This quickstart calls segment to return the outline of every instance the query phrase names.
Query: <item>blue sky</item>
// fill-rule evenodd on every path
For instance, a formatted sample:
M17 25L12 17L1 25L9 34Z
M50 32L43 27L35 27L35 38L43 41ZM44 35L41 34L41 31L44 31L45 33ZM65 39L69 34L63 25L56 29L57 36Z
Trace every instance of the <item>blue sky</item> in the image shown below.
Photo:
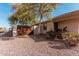
M64 3L60 5L59 5L55 11L53 12L52 13L53 16L58 16L65 13L72 12L72 11L79 10L79 4L75 3Z
M0 26L7 27L9 27L9 23L8 18L9 16L13 11L10 4L4 3L0 3Z
M11 13L13 13L13 11L10 4L6 3L0 3L0 26L7 27L9 27L9 23L8 18ZM59 5L55 11L53 13L52 11L52 16L58 16L62 14L70 12L75 10L79 10L79 4L69 4L65 3L60 5Z

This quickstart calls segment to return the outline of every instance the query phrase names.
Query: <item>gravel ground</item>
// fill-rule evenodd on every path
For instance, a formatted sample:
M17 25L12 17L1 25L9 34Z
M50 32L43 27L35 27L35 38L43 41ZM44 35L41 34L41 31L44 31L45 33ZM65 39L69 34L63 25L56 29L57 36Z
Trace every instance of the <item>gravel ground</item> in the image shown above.
M52 41L40 41L38 42L34 40L35 39L28 36L25 38L16 38L8 37L10 38L7 37L3 38L5 37L1 38L0 39L0 55L5 56L79 56L79 43L78 46L70 48L71 49L66 49L63 43Z

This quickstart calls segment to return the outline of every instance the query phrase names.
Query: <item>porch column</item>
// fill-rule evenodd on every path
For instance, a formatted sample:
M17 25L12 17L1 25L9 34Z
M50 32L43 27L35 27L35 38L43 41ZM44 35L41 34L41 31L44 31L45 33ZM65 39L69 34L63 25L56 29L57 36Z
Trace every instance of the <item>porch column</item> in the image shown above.
M17 25L13 25L13 37L16 37L17 35Z

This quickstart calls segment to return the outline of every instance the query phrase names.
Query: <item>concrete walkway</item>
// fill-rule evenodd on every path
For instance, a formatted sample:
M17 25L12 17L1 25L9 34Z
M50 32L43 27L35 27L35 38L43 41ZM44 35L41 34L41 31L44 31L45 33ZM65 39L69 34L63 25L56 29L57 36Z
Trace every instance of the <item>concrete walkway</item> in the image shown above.
M0 55L4 55L7 56L11 55L16 56L21 56L19 55L24 56L28 56L26 55L30 56L28 55L35 56L49 56L47 55L52 56L74 56L72 55L77 56L78 55L79 57L79 43L78 46L68 49L65 48L63 44L63 43L52 41L43 41L37 42L32 38L28 36L25 38L19 38L5 37L0 38Z

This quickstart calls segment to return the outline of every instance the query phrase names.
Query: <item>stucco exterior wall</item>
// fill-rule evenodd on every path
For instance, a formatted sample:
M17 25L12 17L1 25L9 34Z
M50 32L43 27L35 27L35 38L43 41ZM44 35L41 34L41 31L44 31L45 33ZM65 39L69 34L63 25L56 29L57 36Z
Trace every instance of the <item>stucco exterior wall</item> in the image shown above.
M66 26L67 26L67 30L71 32L74 32L79 33L79 19L71 19L73 20L69 20L61 22L58 23L58 28L61 29L62 29Z
M54 30L54 25L53 21L49 22L47 24L47 32L52 30L53 32Z
M48 22L46 23L47 27L47 29L45 31L43 28L43 33L45 33L52 30L53 32L54 30L54 25L53 21Z
M34 35L42 33L42 34L46 34L45 33L52 30L53 32L54 30L54 24L51 20L50 22L43 23L40 25L34 25ZM47 28L46 31L43 27L45 23Z

